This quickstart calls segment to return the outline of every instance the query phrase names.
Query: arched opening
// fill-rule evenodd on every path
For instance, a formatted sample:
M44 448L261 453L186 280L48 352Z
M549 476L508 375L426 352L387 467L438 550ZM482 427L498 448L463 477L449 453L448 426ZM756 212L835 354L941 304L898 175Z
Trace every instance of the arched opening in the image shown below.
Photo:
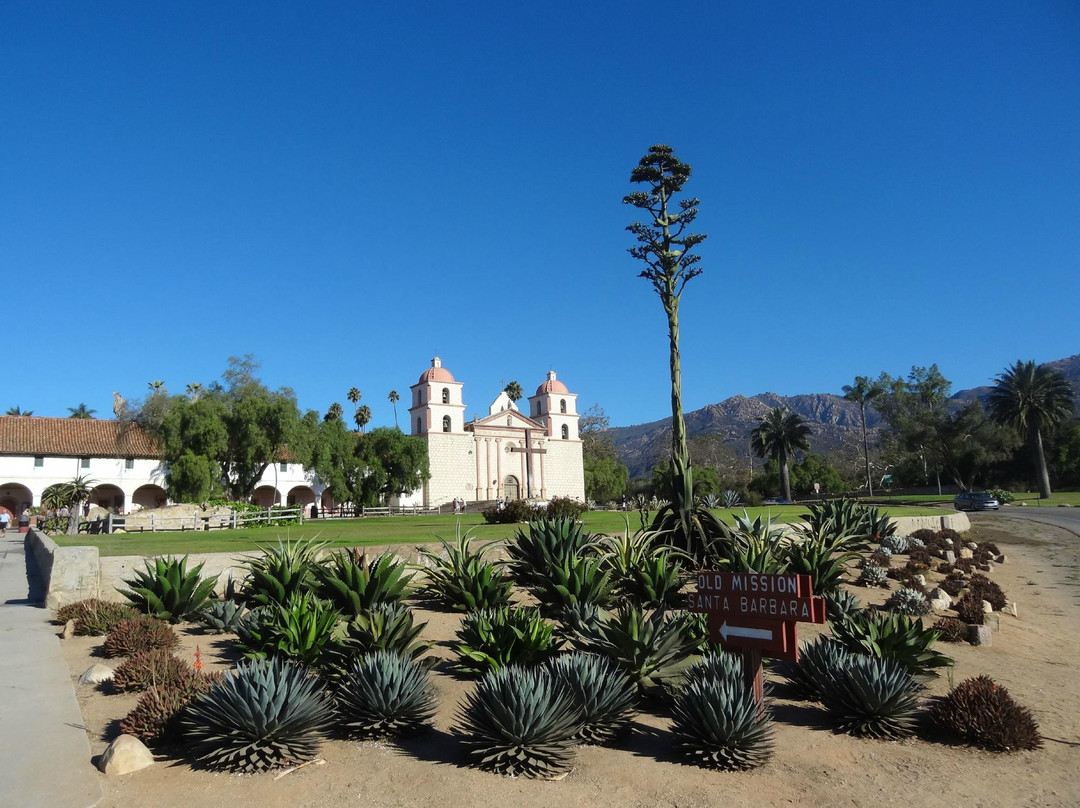
M569 439L569 430L568 425L564 424L561 427L561 436L563 440Z
M166 492L162 487L151 484L147 484L136 489L132 496L132 509L145 508L154 508L163 507L168 503L168 498Z
M24 509L31 506L33 501L33 496L31 492L26 486L16 483L7 483L0 486L0 507L8 510L12 515L11 527L17 523L17 519Z
M335 509L337 505L336 501L328 488L322 492L321 499L321 509Z
M92 489L90 496L90 502L94 505L119 513L123 513L126 505L124 492L118 486L110 484L99 485Z
M448 415L443 417L442 422L442 431L447 433L451 431L451 419Z
M511 500L515 500L520 499L521 490L520 489L520 483L517 477L513 475L507 475L504 480L503 489L504 496Z
M271 486L260 486L253 491L252 502L259 507L269 507L280 504L281 499L280 494L277 489Z
M316 501L314 492L310 487L304 486L297 486L289 491L286 501L289 506L300 504L306 506L312 504Z
M560 413L565 414L567 411L567 404L565 399L560 399Z
M442 388L442 404L450 404L450 392L448 388Z

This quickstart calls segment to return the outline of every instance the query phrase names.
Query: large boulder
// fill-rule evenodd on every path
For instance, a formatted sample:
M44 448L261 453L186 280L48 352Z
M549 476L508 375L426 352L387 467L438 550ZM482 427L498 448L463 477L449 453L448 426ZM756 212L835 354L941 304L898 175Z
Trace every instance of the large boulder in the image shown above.
M154 761L152 753L139 739L132 735L122 734L113 741L99 759L98 768L107 775L124 775L153 765Z

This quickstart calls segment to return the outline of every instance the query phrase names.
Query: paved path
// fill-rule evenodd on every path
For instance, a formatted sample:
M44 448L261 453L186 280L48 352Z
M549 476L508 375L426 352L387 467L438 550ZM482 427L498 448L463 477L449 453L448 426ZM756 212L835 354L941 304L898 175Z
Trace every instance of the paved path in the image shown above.
M1080 537L1080 507L1062 508L1049 506L1041 507L1003 507L992 515L1037 522L1060 527ZM988 515L992 512L982 512L977 514L970 514L975 517L974 522L983 515Z
M22 535L9 532L6 538L0 538L0 805L16 808L85 808L96 805L103 796L96 770L91 766L91 751L67 666L62 656L55 626L48 623L50 613L27 602L28 580Z

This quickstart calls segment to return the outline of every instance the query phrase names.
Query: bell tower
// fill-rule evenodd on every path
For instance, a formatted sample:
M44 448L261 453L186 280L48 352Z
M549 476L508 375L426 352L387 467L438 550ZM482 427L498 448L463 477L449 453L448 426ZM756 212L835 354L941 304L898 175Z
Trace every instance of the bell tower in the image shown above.
M549 371L546 379L537 389L535 394L529 398L529 417L545 425L547 437L552 441L567 440L579 440L578 426L579 418L576 408L577 394L570 393L564 383L558 380L554 371Z
M443 367L439 356L431 359L431 367L422 373L417 383L411 386L411 404L409 409L410 435L425 436L432 433L464 434L464 422L463 383L457 382L451 372Z

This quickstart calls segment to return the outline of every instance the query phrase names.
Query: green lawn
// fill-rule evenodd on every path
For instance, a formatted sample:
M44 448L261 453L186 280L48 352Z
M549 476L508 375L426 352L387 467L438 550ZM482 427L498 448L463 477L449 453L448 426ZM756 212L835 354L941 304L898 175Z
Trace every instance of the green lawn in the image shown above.
M1022 492L1020 493L1014 493L1014 499L1012 504L1015 505L1022 501L1028 506L1043 507L1053 507L1062 504L1066 504L1076 506L1080 506L1080 492L1054 492L1050 498L1046 500L1040 500L1038 492Z
M471 530L472 535L482 540L506 539L514 535L518 525L486 525L478 513L461 516L447 515L380 517L340 520L316 520L289 527L258 527L230 530L117 534L105 536L53 536L57 543L63 546L95 545L104 556L239 552L254 550L259 543L273 543L280 539L314 539L327 542L331 546L364 546L402 543L416 544L436 541L438 536L451 540L456 537L459 523L462 531ZM628 518L631 531L640 528L639 513L632 511L628 513L598 511L586 513L584 520L588 531L596 533L621 534L626 528ZM749 516L768 515L780 522L796 520L806 510L801 505L746 509ZM897 507L885 508L889 514L914 516L941 513L933 508ZM742 515L741 511L714 511L724 522L732 523L735 514Z

